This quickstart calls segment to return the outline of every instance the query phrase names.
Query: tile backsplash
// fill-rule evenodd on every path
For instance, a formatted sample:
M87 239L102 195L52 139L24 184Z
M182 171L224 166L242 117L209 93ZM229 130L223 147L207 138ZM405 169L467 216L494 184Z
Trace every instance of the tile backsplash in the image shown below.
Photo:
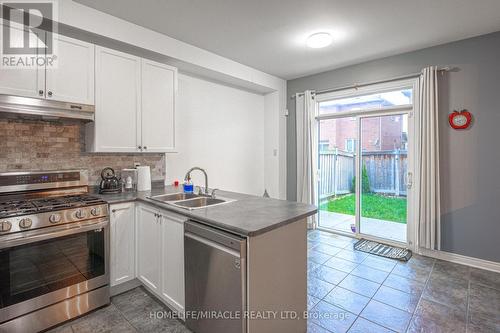
M84 127L83 123L68 121L52 121L9 119L2 118L0 122L0 172L14 171L35 170L85 169L89 170L91 184L96 184L100 179L100 171L105 167L111 167L118 172L124 168L130 168L134 166L134 162L151 166L152 180L163 180L165 176L165 154L137 154L115 153L85 153Z

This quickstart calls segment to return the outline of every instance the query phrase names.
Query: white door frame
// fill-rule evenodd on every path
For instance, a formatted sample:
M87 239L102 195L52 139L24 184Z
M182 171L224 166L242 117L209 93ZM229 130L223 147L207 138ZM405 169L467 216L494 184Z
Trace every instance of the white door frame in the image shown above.
M394 240L387 239L367 234L361 233L361 208L362 202L361 198L362 192L362 181L357 181L356 184L356 213L355 217L356 225L356 238L363 238L376 241L381 241L392 245L408 247L414 243L412 238L414 221L413 215L414 199L414 193L411 188L407 188L407 207L406 242L401 242ZM407 156L407 179L414 176L408 176L414 174L414 167L413 163L414 157L414 136L413 138L414 132L413 109L397 112L382 112L367 114L361 114L356 117L357 127L358 142L361 142L362 138L362 120L377 117L403 115L407 115L408 127L408 140L409 142ZM360 143L356 148L356 159L355 163L356 167L355 172L357 180L362 179L362 147Z
M321 120L344 118L345 117L355 117L357 126L358 142L356 149L355 174L357 180L361 179L361 170L360 166L361 160L361 145L359 141L361 138L361 121L366 118L380 116L408 114L408 137L409 141L408 152L408 165L407 176L411 177L412 187L407 189L407 242L405 243L383 239L373 236L360 233L360 211L361 182L357 181L356 188L356 212L355 210L356 230L355 237L368 239L376 241L380 241L391 245L402 246L414 251L417 247L417 233L416 208L418 188L414 184L418 184L417 171L418 163L416 154L418 145L417 138L415 134L415 122L418 121L418 109L419 83L418 78L415 78L367 86L356 89L351 89L316 95L315 100L318 108L321 102L343 98L346 98L400 89L409 88L413 89L413 104L407 105L375 109L365 109L353 111L341 112L324 115L319 115L316 117L318 129ZM345 233L338 231L334 232L353 237L352 234ZM318 229L322 230L331 231L331 229L323 228L318 224Z

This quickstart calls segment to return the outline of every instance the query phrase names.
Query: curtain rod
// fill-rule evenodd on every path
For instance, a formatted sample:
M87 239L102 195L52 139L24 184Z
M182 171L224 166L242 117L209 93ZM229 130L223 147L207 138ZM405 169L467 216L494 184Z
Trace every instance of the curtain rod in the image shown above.
M376 84L391 82L406 79L414 78L419 77L422 73L415 73L387 79L367 82L360 84L355 84L347 86L326 89L322 90L312 91L314 95L326 93L333 92L350 89L358 89L358 88ZM444 67L437 70L442 73L457 70L457 67ZM297 95L296 93L289 98L294 99ZM305 93L298 93L299 96L303 96Z

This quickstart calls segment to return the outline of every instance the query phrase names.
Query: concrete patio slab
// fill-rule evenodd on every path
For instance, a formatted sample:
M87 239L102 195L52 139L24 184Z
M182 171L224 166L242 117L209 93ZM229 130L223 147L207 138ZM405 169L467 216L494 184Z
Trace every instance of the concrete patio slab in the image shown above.
M406 224L371 218L361 217L360 230L361 233L389 240L401 242L406 242ZM352 234L354 234L351 229L351 224L355 224L355 216L321 210L319 212L319 226L325 228Z

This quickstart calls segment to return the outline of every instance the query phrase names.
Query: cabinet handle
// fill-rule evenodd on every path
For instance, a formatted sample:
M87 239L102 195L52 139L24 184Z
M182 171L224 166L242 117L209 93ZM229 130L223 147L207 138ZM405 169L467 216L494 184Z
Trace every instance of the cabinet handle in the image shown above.
M147 146L142 147L145 149L143 150L147 150Z
M48 91L48 93L47 93L50 98L53 94L52 91Z
M138 146L138 149L142 151L142 146Z
M44 92L43 90L39 90L38 92L39 96L43 96Z

